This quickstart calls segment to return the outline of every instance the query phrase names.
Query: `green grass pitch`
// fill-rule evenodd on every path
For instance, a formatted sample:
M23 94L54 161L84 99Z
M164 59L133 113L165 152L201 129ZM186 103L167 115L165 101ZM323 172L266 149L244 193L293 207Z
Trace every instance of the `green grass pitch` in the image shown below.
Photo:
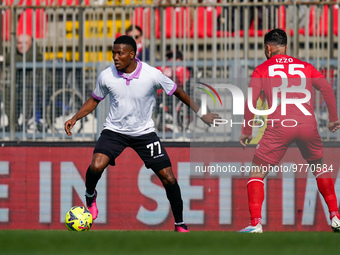
M49 230L44 231L32 230L0 230L0 254L6 255L15 254L32 254L36 255L41 254L47 255L60 254L74 254L78 255L89 254L93 255L116 254L140 255L147 254L167 255L184 254L204 255L223 254L244 254L259 255L274 254L272 255L287 254L331 254L337 251L338 244L340 239L340 234L329 232L265 232L262 234L248 234L233 232L199 231L193 231L189 233L177 233L170 231L100 231L94 230L86 232L74 232L58 230L59 231Z

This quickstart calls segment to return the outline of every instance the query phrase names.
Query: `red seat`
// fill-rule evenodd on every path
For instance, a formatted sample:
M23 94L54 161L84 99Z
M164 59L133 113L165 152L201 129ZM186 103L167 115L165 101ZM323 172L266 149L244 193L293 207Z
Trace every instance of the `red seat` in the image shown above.
M208 37L212 37L213 36L214 28L213 30L214 19L218 20L217 19L221 12L221 7L216 7L216 16L214 16L213 7L198 7L197 10L197 18L198 16L197 25L197 36L200 38ZM190 30L190 36L194 38L194 31L196 23L194 22ZM205 14L206 16L206 23L205 20ZM220 35L222 34L218 33L216 33Z
M325 5L323 9L319 19L317 23L315 22L316 20L316 11L314 6L311 7L311 9L309 19L310 20L309 25L309 35L316 35L316 34L327 36L328 34L328 16L329 6ZM339 6L337 5L332 5L333 11L333 33L338 36L338 10ZM317 25L318 27L319 25L319 30L317 34Z
M173 18L175 18L175 37L189 37L190 25L190 17L189 8L187 7L167 7L165 11L165 32L166 38L171 38L173 35Z
M74 0L56 0L58 1L58 5L63 5L64 3L64 1L66 1L65 4L65 5L69 6L67 5L79 5L79 0L75 0L75 2L74 4ZM85 5L89 5L90 4L90 0L85 0ZM50 0L52 4L53 1L54 0Z
M10 10L6 10L6 11L2 13L2 40L6 41L10 40L11 36L11 12Z
M37 9L34 13L33 9L26 9L20 14L19 18L18 23L17 35L20 35L24 33L36 38L43 38L47 30L47 18L44 9ZM36 27L35 32L35 36L33 33L33 16L35 13L35 25Z
M11 36L11 11L9 10L5 10L7 11L2 12L2 40L6 41L10 40ZM6 6L10 6L13 4L13 0L5 0L5 4Z
M24 34L24 30L27 35L33 36L33 16L34 12L33 9L28 8L24 9L22 13L20 13L18 23L17 31L17 35ZM45 35L47 28L47 18L44 9L36 9L35 13L36 15L36 31L35 38L41 38ZM11 18L11 14L10 10L6 10L2 15L3 36L2 34L3 40L9 40L11 36L10 37L11 29L10 22ZM19 6L24 4L29 7L33 4L33 0L19 0ZM6 0L6 5L10 6L13 4L13 0ZM42 4L44 0L36 0L35 4L39 5ZM43 22L45 22L45 32L43 26Z
M151 9L149 8L148 8L139 7L135 8L134 13L131 18L131 25L135 24L136 25L140 27L143 31L143 36L146 38L150 38L151 32L151 23L150 25L151 17L151 13L150 15ZM159 14L159 10L155 8L155 34L156 38L160 38L160 33Z

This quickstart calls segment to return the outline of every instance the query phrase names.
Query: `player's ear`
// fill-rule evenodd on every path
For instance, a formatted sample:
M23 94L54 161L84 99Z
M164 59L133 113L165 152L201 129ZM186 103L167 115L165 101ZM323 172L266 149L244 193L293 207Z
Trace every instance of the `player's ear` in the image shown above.
M271 46L269 44L265 44L265 54L268 60L271 56L271 52L272 52Z
M135 57L135 53L136 55L135 51L130 51L130 58L132 61Z

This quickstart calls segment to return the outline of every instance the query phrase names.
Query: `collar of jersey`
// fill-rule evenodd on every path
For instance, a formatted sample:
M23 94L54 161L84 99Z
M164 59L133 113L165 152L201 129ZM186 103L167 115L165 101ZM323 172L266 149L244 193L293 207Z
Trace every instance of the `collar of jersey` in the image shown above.
M126 74L117 70L118 75L124 78L125 80L126 78L126 84L127 86L130 85L130 81L135 78L138 79L142 68L142 64L140 60L137 58L134 59L137 61L137 67L136 69L130 77L129 75L129 77L125 75Z

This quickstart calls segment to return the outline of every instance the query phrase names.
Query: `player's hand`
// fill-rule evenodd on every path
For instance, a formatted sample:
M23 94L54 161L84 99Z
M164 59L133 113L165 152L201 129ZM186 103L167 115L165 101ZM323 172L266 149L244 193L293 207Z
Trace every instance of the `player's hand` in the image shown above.
M71 137L72 133L71 130L76 123L76 120L72 118L72 119L69 120L65 122L64 129L65 127L65 131L69 137L70 135Z
M219 125L214 122L215 119L221 119L221 118L218 114L214 113L208 113L204 115L203 115L201 119L202 121L210 127L212 123L213 124L216 126L217 126Z
M336 120L338 121L330 122L329 121L328 128L329 130L334 133L334 132L340 128L340 120Z
M248 135L242 134L241 135L239 139L241 146L242 144L243 149L245 149L246 145L247 142L249 144L252 139L252 135Z

